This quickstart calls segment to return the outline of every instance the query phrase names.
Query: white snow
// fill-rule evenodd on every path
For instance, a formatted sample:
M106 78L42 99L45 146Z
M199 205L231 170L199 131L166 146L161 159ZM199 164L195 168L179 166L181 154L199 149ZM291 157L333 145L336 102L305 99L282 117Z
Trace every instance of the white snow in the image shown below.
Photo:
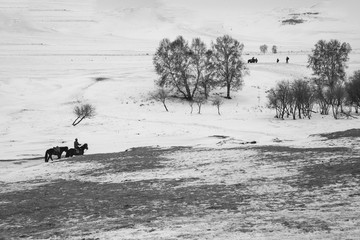
M18 182L45 176L50 178L61 176L66 178L66 172L80 168L95 168L97 166L73 165L57 162L58 169L53 173L52 164L42 164L46 149L56 146L72 146L74 139L78 138L80 143L89 143L89 149L85 154L116 152L139 146L184 146L222 148L237 146L244 142L255 141L260 145L276 144L273 139L281 139L283 144L301 146L319 146L324 143L308 135L350 129L359 127L359 119L345 119L335 120L330 116L313 115L313 119L287 120L274 119L274 110L267 109L266 91L280 81L312 76L307 66L307 56L316 42L321 39L337 39L351 44L353 50L350 56L348 75L360 69L360 42L358 1L350 0L344 2L315 0L297 1L250 1L228 0L224 1L186 0L126 0L52 1L0 0L0 182ZM198 36L209 43L224 34L230 34L245 45L245 59L255 56L260 60L258 64L248 65L250 72L241 91L232 92L232 99L224 102L219 116L215 107L208 103L202 109L202 113L197 115L197 109L190 115L190 105L178 100L169 100L167 113L161 104L149 99L149 93L155 89L154 81L157 77L152 64L152 55L161 39L167 37L173 39L180 34L189 40ZM81 103L89 103L95 106L97 114L94 118L85 120L75 127L71 125L75 117L72 111L75 105ZM103 176L95 181L122 181L121 177L129 179L142 178L166 178L166 171L159 173L146 173L134 176ZM297 25L282 25L281 21L306 12L317 13L319 15L301 15L307 22ZM260 44L277 45L280 53L263 55L258 53ZM180 167L179 175L196 175L202 172L187 169L175 155L173 163ZM188 218L187 225L182 224L181 232L196 231ZM222 135L230 137L222 143L212 135ZM269 189L258 189L255 191L275 191L277 186L269 186ZM206 171L207 176L201 176L211 182L211 171ZM149 238L158 237L155 233L144 235ZM284 64L286 56L290 56L290 64ZM133 239L140 238L144 232L139 232ZM95 81L98 77L108 78L102 81ZM275 235L265 239L278 239ZM263 168L262 173L272 174ZM216 219L213 228L221 221ZM224 88L217 93L225 94ZM225 167L219 171L230 171ZM254 236L264 240L265 236ZM243 164L251 164L251 159ZM277 57L281 63L276 64Z
M311 71L306 66L311 47L322 37L333 38L349 42L353 47L348 70L349 75L360 68L360 58L359 53L360 37L353 24L359 16L353 12L357 1L347 1L347 5L332 1L322 1L308 0L301 3L293 1L262 1L258 4L230 0L220 5L215 1L200 1L138 1L56 1L0 1L0 31L2 35L0 42L0 136L1 160L38 158L43 156L46 149L58 145L72 146L73 139L77 137L81 143L89 143L88 154L119 151L138 146L171 146L175 145L198 146L214 146L216 141L208 136L225 135L239 141L256 141L260 144L269 144L276 138L287 141L292 144L308 144L308 135L317 133L342 130L357 127L357 120L351 119L334 120L331 116L314 115L312 120L279 120L273 118L274 111L267 109L266 91L275 85L277 81L311 76ZM174 100L168 102L169 112L165 112L160 103L149 100L149 93L155 89L154 81L157 77L152 66L152 55L161 39L182 34L189 39L199 36L209 40L226 33L231 34L245 44L245 60L255 55L259 60L258 64L249 66L250 72L241 91L232 93L233 99L227 100L221 108L221 116L217 115L215 108L210 103L203 107L202 114L190 113L190 107L186 103ZM89 103L95 106L97 114L93 119L86 119L76 127L70 126L75 117L72 111L75 105L81 103ZM280 19L291 13L320 13L304 24L292 26L279 24ZM262 55L254 54L261 43L277 44L280 53ZM298 41L293 41L294 34L303 36ZM283 64L286 56L290 56L290 64ZM212 32L217 25L221 23L223 27ZM103 81L95 81L99 77L108 78ZM322 25L326 25L331 30L324 30ZM275 64L276 58L280 58L280 64ZM250 47L256 43L257 48Z

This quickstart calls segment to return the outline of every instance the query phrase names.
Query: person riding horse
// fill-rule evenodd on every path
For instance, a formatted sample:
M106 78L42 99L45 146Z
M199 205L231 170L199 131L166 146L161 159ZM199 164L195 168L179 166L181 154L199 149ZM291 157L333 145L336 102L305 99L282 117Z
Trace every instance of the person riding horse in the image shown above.
M77 137L74 142L74 147L78 153L79 151L80 153L80 148L81 144L79 143Z

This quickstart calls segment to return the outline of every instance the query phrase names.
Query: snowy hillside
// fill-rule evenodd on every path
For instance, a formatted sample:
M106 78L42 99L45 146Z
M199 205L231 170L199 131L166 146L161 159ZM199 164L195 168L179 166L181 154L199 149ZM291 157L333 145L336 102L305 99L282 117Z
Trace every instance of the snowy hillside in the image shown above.
M2 34L1 44L7 44L36 45L41 44L54 48L54 51L59 50L58 46L77 51L88 45L95 49L106 50L154 51L159 40L165 37L174 38L179 35L184 35L187 39L200 36L209 42L218 36L225 34L229 34L245 44L247 51L258 51L259 44L278 45L281 51L298 50L309 50L318 39L337 38L348 42L355 48L360 48L358 29L359 18L357 12L358 3L354 0L349 0L341 4L337 1L308 0L304 1L267 1L263 0L254 2L245 1L227 0L220 4L217 0L204 1L200 0L196 1L134 0L108 0L72 1L68 0L56 1L35 1L16 0L12 1L0 1L0 30ZM303 23L297 24L288 24L295 19ZM48 51L48 49L37 48L38 51ZM26 50L22 47L13 50Z
M342 130L357 126L356 121L347 120L335 121L330 117L324 129L324 119L319 116L310 121L278 121L273 118L274 112L266 108L266 91L280 80L312 75L306 67L308 53L318 39L336 39L349 42L354 50L350 57L348 75L360 68L358 49L360 45L357 22L360 15L355 14L357 2L352 0L340 5L337 1L259 1L255 2L228 0L221 4L214 0L208 1L122 0L76 1L64 0L52 1L48 0L28 1L22 0L6 1L0 0L0 144L3 160L42 157L46 149L58 145L71 146L75 136L82 142L90 143L89 153L121 151L136 146L158 145L162 146L181 145L214 145L211 135L230 135L236 142L253 140L265 145L276 138L305 142L309 134L332 130ZM149 92L154 89L154 81L157 77L153 69L152 54L163 37L175 38L179 34L190 40L194 37L200 37L209 43L222 34L229 34L245 44L245 52L258 52L260 44L277 45L281 53L277 55L259 55L260 64L249 66L250 75L246 77L244 89L235 94L233 99L224 103L222 116L218 116L214 107L207 103L202 114L190 114L190 107L186 103L174 101L169 103L170 113L165 112L160 104L149 100ZM74 106L79 102L93 104L97 111L96 117L82 123L76 127L70 126L74 118L72 111ZM300 24L289 24L289 19L301 20ZM286 56L290 56L290 65L283 64ZM274 64L276 57L282 59L279 65ZM100 77L107 79L100 82L95 79Z
M337 119L314 112L311 119L276 119L274 110L268 108L267 91L282 80L300 79L313 76L311 70L307 67L308 55L317 41L335 39L348 43L353 47L346 72L348 76L360 68L359 1L355 0L246 0L0 0L0 239L16 238L65 239L332 239L356 239L359 234L360 204L359 183L359 116ZM162 104L151 99L149 94L156 89L154 82L158 77L154 71L153 55L161 39L182 36L188 40L198 36L210 46L212 40L227 33L245 45L243 59L255 57L260 61L256 64L248 64L249 72L240 91L230 93L233 99L225 99L219 111L209 102L202 106L201 114L197 114L197 105L192 112L189 103L175 97L168 100L166 112ZM75 137L90 147L83 156L44 162L45 151L56 146L72 147ZM74 128L74 107L86 103L93 105L96 110L95 118L85 119ZM279 53L260 54L259 47L263 44L278 46ZM211 94L225 96L225 89L217 89ZM285 63L286 56L290 58L289 64Z

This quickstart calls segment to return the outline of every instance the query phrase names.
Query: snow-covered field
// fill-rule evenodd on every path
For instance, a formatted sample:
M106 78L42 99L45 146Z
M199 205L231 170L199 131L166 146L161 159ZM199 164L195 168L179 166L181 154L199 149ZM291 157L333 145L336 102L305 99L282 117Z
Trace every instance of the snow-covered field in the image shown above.
M72 146L73 140L77 137L81 143L87 142L90 147L88 153L110 152L121 151L131 147L155 145L195 145L208 144L208 135L227 135L242 140L255 140L261 144L269 143L273 138L302 141L311 133L341 130L356 126L356 120L336 120L314 116L314 120L288 121L279 121L273 118L274 113L266 108L266 90L274 86L277 81L311 76L311 71L306 68L307 55L317 40L337 38L350 43L354 49L350 57L348 73L360 69L359 37L352 12L356 1L348 1L346 6L333 1L307 1L301 4L278 1L264 2L256 7L241 1L237 6L233 0L219 7L217 15L213 11L216 1L210 1L207 8L202 9L200 0L190 8L190 3L175 1L86 1L81 2L63 1L37 1L33 2L18 0L13 2L1 1L0 77L1 104L0 141L3 160L41 157L48 148L58 145ZM270 54L257 56L260 62L256 65L249 65L250 75L245 77L243 90L233 94L233 99L225 102L221 110L223 116L218 116L215 109L209 104L205 106L201 115L191 114L188 104L174 101L169 103L170 113L165 112L161 105L149 100L149 93L155 89L154 81L157 77L152 66L152 54L163 37L173 38L181 34L188 38L205 35L194 30L199 26L210 34L203 36L204 40L212 40L224 33L232 34L245 44L246 58L253 56L259 45L264 43L277 45L281 53L277 55ZM97 108L96 118L86 120L76 127L70 126L74 119L73 108L77 103L91 103ZM284 18L305 12L319 13L315 17L303 16L307 23L291 26L279 23ZM215 27L215 21L224 25L233 24L233 30L226 29L213 33L204 26ZM295 41L293 31L303 35L300 41ZM290 56L290 65L283 64L286 56ZM248 21L248 15L252 15L258 20ZM239 14L230 7L239 6ZM270 29L273 33L270 39L266 38ZM240 24L248 27L234 30ZM276 57L280 59L280 64L275 64ZM333 30L326 31L324 24ZM95 78L107 78L100 82ZM255 33L249 29L259 29ZM315 35L309 30L318 31ZM292 48L284 43L291 43Z
M139 146L174 146L178 145L195 146L213 145L209 135L225 135L241 141L256 141L260 144L269 144L276 138L287 140L292 144L307 144L309 134L350 129L358 127L358 121L353 119L334 120L331 115L326 117L315 114L311 120L306 119L294 121L290 119L283 121L274 118L274 111L267 108L266 90L274 87L277 81L311 76L310 70L306 68L307 54L290 54L290 64L281 63L276 64L274 60L278 57L283 60L288 54L278 55L257 56L261 63L249 65L250 75L245 77L245 84L241 91L232 93L234 99L226 100L221 109L221 116L217 115L217 110L209 103L204 106L201 114L197 114L197 108L191 115L189 104L176 100L169 100L168 105L170 111L166 112L161 104L149 99L149 93L155 89L154 81L157 77L153 69L151 56L143 55L139 56L79 55L52 55L46 56L2 55L1 108L1 160L43 157L45 150L54 146L72 146L74 139L78 138L81 143L89 143L88 154L95 153L122 151L129 148ZM95 106L97 114L94 118L85 120L74 128L71 124L75 118L72 110L78 103L89 103ZM350 55L349 71L360 69L359 54ZM96 81L96 78L107 78L102 81Z
M72 146L75 138L81 143L88 143L89 149L85 154L121 152L134 147L151 146L159 147L186 146L197 148L225 149L239 146L246 142L255 141L258 146L275 145L301 147L328 146L329 142L323 142L309 135L359 128L359 119L355 118L334 120L332 116L313 115L313 119L287 120L274 119L274 110L267 109L266 91L275 86L276 82L312 76L307 66L307 57L315 43L321 39L336 39L350 43L353 49L348 65L347 74L351 75L355 70L360 70L360 42L358 2L350 0L343 4L338 1L307 0L303 1L261 1L256 4L249 1L228 0L219 6L218 1L112 0L72 1L68 0L50 1L0 0L0 182L11 183L32 180L43 174L65 176L71 164L59 163L56 171L50 169L54 165L44 165L43 160L46 149L56 146ZM155 89L154 81L157 77L152 64L152 56L160 40L165 37L173 39L179 34L190 40L194 37L200 37L208 43L224 34L230 34L245 45L244 59L256 56L260 63L248 65L250 74L245 77L242 91L232 92L232 100L225 100L219 116L215 107L208 103L202 108L202 114L190 113L190 106L185 102L175 99L169 100L167 113L161 104L150 99L150 93ZM73 108L80 103L89 103L95 106L97 115L93 118L85 120L75 127L71 125L74 119ZM258 54L260 44L278 45L279 54ZM282 25L280 21L299 16L306 21L298 25ZM96 181L122 181L116 176L97 177ZM354 147L339 142L331 142L331 146ZM212 171L207 174L196 176L211 181ZM154 177L146 174L126 178L137 179ZM191 231L200 226L188 226L186 231ZM227 136L226 140L220 141L215 136ZM265 168L255 174L267 174ZM97 168L89 164L80 168ZM291 59L289 64L284 63L287 56ZM216 92L225 94L225 89ZM278 57L281 63L276 63Z

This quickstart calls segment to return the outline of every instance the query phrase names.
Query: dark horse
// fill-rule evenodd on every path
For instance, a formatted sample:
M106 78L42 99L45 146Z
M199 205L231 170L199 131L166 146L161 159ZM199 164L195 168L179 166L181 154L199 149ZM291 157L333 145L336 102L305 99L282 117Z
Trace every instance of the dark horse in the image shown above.
M258 59L253 57L250 59L248 59L248 63L257 63L258 61Z
M81 146L80 147L80 151L74 148L69 149L67 152L65 157L71 157L75 155L83 155L84 153L85 148L87 151L88 147L87 143L86 143Z
M60 159L62 154L65 150L66 153L68 151L68 147L64 146L66 147L54 147L47 150L46 149L45 156L45 162L48 162L50 158L52 161L52 155L57 155L58 157L58 159Z

